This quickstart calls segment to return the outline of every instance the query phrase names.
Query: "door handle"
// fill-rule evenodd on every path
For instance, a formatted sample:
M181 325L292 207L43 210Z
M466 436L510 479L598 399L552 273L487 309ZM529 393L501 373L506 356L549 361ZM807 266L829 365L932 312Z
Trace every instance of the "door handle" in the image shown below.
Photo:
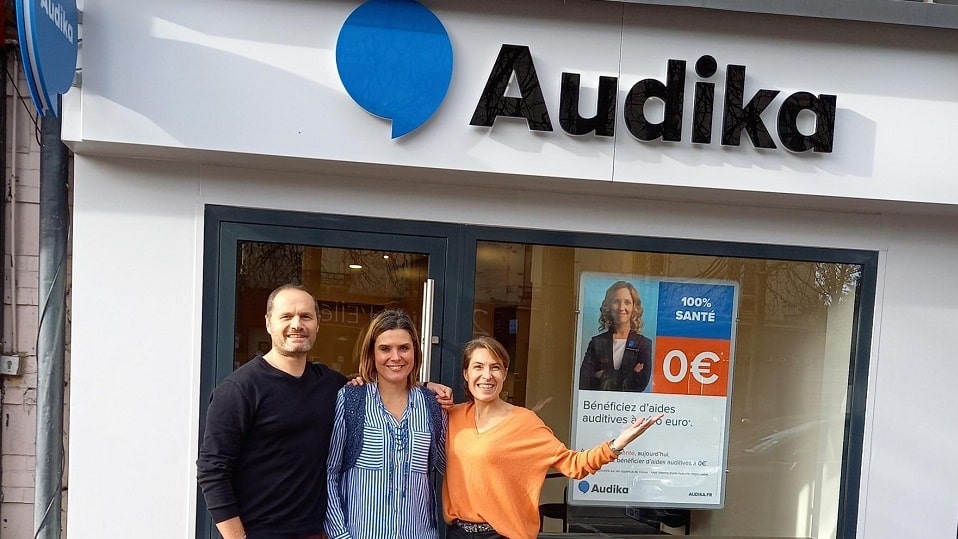
M423 287L422 317L420 338L422 354L422 363L420 367L419 380L425 382L429 380L431 369L431 356L433 340L439 341L432 336L433 326L433 316L434 296L435 280L430 278L424 282Z

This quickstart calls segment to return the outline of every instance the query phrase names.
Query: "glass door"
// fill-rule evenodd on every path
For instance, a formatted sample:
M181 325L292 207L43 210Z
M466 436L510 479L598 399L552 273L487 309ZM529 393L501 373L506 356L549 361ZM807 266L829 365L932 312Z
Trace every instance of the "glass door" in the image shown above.
M302 285L317 298L320 327L316 344L309 356L310 361L321 362L346 375L359 372L358 357L355 347L371 319L384 309L398 308L410 313L425 337L431 306L427 293L429 282L430 254L418 252L246 241L237 244L236 306L234 366L238 367L253 357L269 350L270 340L263 323L263 312L267 295L279 284L290 282Z
M264 320L267 296L276 287L289 282L303 286L317 299L320 328L308 360L323 363L347 376L358 372L356 344L371 319L384 308L404 308L420 326L423 340L424 368L419 377L452 385L452 359L458 351L455 319L461 283L458 257L448 257L449 244L458 242L459 228L450 225L211 206L206 209L205 227L202 347L203 363L200 385L200 428L205 424L206 405L214 387L236 368L271 347ZM218 537L206 510L203 498L197 491L197 537L208 538Z
M286 283L300 284L317 299L320 325L316 343L309 356L310 361L321 362L345 375L358 373L357 343L371 319L383 309L398 308L407 311L417 323L422 334L424 357L431 357L434 347L438 358L443 316L442 304L445 278L446 238L328 229L292 228L281 226L231 223L223 225L220 247L220 327L223 331L217 345L217 381L254 357L269 350L270 340L264 325L265 303L272 289ZM428 380L432 373L427 368L421 375Z

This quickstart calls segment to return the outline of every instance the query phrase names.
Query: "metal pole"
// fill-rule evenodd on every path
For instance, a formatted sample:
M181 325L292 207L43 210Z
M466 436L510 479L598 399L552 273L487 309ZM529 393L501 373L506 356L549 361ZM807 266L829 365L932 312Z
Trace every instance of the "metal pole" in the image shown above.
M4 175L4 188L6 185L6 165L7 139L6 135L7 127L7 110L6 106L7 96L7 48L5 43L0 43L0 76L3 80L2 86L3 90L0 100L0 136L0 174ZM6 192L0 194L0 259L5 258L6 218ZM5 280L6 263L4 259L0 264L0 280ZM5 389L2 382L0 382L0 408L5 397ZM5 328L3 315L0 311L0 332ZM7 350L7 344L0 339L0 352ZM2 448L3 428L0 424L0 446ZM16 304L11 300L11 312L16 309ZM2 485L2 466L0 466L0 485ZM17 103L14 101L14 110ZM11 81L14 86L16 81ZM2 495L0 495L0 501L2 501Z
M63 421L65 358L65 291L67 238L69 225L68 200L67 149L61 141L61 124L58 118L48 115L41 120L39 278L39 331L37 347L37 418L35 484L35 539L61 539L61 499L63 468Z
M4 174L4 191L7 183L6 172L7 163L6 159L7 145L7 110L6 106L7 96L7 46L0 42L0 76L3 80L2 86L3 90L0 100L0 174ZM0 198L0 255L5 253L6 224L5 226L7 193L5 191ZM4 279L6 265L5 260L0 266L0 279ZM0 308L0 328L3 328L4 317ZM5 341L1 350L5 353L7 349ZM17 104L14 100L14 110ZM16 175L14 170L11 176ZM16 81L11 81L14 86ZM17 308L13 304L12 309Z

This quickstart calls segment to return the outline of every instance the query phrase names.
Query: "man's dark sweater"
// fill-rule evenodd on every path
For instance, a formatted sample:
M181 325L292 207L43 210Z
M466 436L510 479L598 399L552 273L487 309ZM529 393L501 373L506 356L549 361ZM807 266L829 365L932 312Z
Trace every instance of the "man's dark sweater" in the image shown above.
M214 522L221 522L239 515L250 539L291 539L322 532L327 508L326 468L337 391L347 382L344 376L319 363L308 363L304 374L297 379L273 367L260 355L228 376L214 391L208 411L206 427L198 461L198 479Z

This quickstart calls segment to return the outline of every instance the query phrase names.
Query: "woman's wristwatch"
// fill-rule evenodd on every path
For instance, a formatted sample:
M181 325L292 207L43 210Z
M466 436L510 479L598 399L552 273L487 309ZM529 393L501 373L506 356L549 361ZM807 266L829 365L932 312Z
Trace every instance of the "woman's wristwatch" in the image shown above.
M621 454L624 448L620 449L621 448L616 448L614 444L615 440L616 439L613 439L609 441L609 447L612 452L617 456Z

